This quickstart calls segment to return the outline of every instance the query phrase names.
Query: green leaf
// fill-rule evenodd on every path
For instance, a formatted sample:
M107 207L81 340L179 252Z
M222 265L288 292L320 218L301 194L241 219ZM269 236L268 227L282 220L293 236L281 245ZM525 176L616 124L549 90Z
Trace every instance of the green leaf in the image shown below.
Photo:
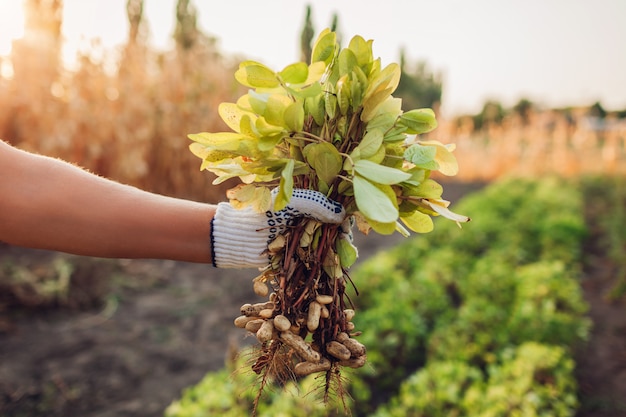
M395 201L392 201L388 192L383 191L383 187L375 185L363 177L357 175L353 179L353 186L356 204L360 212L364 215L366 219L381 223L394 223L394 227L399 214Z
M293 132L298 132L302 131L304 122L304 114L303 103L300 101L296 101L291 104L285 109L283 118L288 129Z
M258 93L254 90L250 90L246 96L248 97L248 102L251 108L256 114L260 115L264 114L267 106L267 102L270 96L270 93Z
M212 150L231 151L242 155L251 156L250 153L252 152L250 148L254 148L254 138L250 136L233 132L223 132L211 133L203 132L196 134L189 134L188 136L190 139L203 145L208 149Z
M327 142L306 145L303 150L303 154L307 162L315 171L317 175L324 183L329 184L332 182L342 169L342 158L335 146Z
M292 104L292 100L288 97L284 95L278 94L273 94L267 99L266 109L264 115L265 118L268 123L277 126L282 126L287 127L284 118L284 113L287 107Z
M274 88L279 86L280 84L274 71L262 64L254 61L244 61L239 65L239 69L236 71L235 76L236 80L243 85L254 88Z
M259 137L258 142L258 147L260 151L264 152L268 152L274 149L283 138L283 131L281 130L276 134L270 134Z
M341 238L336 241L336 251L339 257L341 265L345 268L349 268L354 264L358 257L358 253L356 248L346 239Z
M325 94L324 99L325 111L327 115L331 119L335 117L337 108L337 96L331 92L327 92L329 93Z
M281 210L287 206L290 200L293 193L293 181L294 159L288 159L284 167L281 172L281 177L280 181L279 190L274 203L274 211L278 211Z
M345 76L338 80L337 85L337 100L341 114L345 115L350 105L351 95L351 84L347 76Z
M328 65L333 60L335 53L336 43L336 33L331 31L327 28L321 32L316 41L312 50L311 63L314 63L318 61L323 61Z
M434 224L431 217L427 215L416 210L406 217L401 215L400 220L410 229L415 232L420 233L426 233L431 232L434 228Z
M367 130L379 129L384 132L388 131L393 127L397 120L397 116L391 113L387 112L381 112L373 118L367 123Z
M373 130L368 130L357 147L359 149L361 158L366 159L374 155L378 152L382 145L383 141L383 132L378 129L371 129Z
M309 68L307 64L303 62L299 62L297 63L291 64L284 68L279 74L279 75L284 82L290 84L302 84L307 80Z
M248 127L252 117L257 117L254 114L244 110L234 103L223 102L218 107L218 113L224 122L235 132L250 134L251 130L245 128L246 123ZM247 117L248 121L244 123L242 127L242 118Z
M381 90L373 94L366 97L363 102L363 111L361 115L361 120L367 123L380 113L378 111L383 104L388 100L392 98L391 94L393 90L391 87L387 89Z
M355 56L354 52L349 49L342 49L338 57L338 65L339 75L344 76L351 73L354 67L358 65L356 56Z
M420 166L434 161L437 151L437 149L433 146L424 146L417 143L412 145L406 149L403 155L404 159L416 165Z
M397 87L401 77L401 71L400 66L396 63L392 63L388 65L378 73L371 82L366 93L366 98L383 90L389 90L389 94L393 93Z
M309 85L302 87L285 87L286 91L292 95L299 98L305 98L317 96L323 91L320 82L315 82Z
M326 64L323 62L317 61L319 62L314 62L309 65L308 73L308 77L304 84L308 85L320 82L323 76L326 71Z
M399 124L407 127L407 134L420 134L430 132L437 127L437 122L434 111L428 108L417 109L406 112L401 115L398 122Z
M383 235L392 235L396 230L397 221L392 222L384 223L374 221L370 219L366 219L371 228L376 232Z
M354 168L357 173L371 181L381 184L396 184L411 178L411 174L398 169L392 168L377 164L368 160L362 159L354 162Z
M443 188L440 184L435 181L431 179L425 179L419 186L411 189L413 190L412 196L413 196L431 199L440 199L443 192Z
M323 125L325 115L324 110L324 101L322 96L307 97L305 100L305 112L312 116L316 124L320 126Z
M283 127L268 123L265 117L258 117L255 123L255 127L261 136L274 136L282 133L284 129Z
M372 47L373 41L371 40L366 41L362 36L356 34L350 41L348 47L354 54L356 59L359 66L365 66L370 64L373 60L373 54Z

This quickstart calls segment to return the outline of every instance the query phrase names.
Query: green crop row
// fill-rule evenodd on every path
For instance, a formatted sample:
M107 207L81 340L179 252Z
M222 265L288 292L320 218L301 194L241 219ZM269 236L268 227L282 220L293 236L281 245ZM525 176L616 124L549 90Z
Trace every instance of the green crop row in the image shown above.
M366 367L344 375L345 400L353 415L385 417L406 416L572 416L578 406L572 354L574 347L586 339L590 325L579 285L581 244L586 233L580 190L570 183L556 178L536 181L518 179L499 182L465 198L456 206L456 210L470 215L473 221L462 229L451 223L440 222L431 234L410 239L392 250L380 253L355 270L352 277L359 291L354 322L363 333L358 339L368 347L368 363ZM166 413L168 417L215 415L234 416L249 415L256 385L253 372L226 370L208 374L200 384L185 391L181 399L171 405ZM317 399L315 387L321 385L312 376L298 384L290 383L283 389L270 390L258 408L258 416L323 416L343 413L338 400L326 405ZM240 362L234 369L247 368Z

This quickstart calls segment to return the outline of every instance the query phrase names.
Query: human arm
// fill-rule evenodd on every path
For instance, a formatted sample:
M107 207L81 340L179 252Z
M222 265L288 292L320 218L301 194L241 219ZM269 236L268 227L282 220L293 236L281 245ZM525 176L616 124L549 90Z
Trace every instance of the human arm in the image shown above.
M327 223L339 223L346 217L343 208L319 193L309 190L295 190L288 206L279 212L256 213L250 209L236 210L228 203L213 205L158 195L97 176L64 161L19 150L0 140L0 240L13 245L66 252L81 255L111 258L146 258L211 263L218 267L229 268L263 267L268 259L263 253L269 241L284 229L292 217L309 216Z
M81 255L114 258L143 258L168 259L192 262L211 262L210 230L217 206L154 194L100 177L61 160L22 151L0 141L0 240L13 245L61 251Z

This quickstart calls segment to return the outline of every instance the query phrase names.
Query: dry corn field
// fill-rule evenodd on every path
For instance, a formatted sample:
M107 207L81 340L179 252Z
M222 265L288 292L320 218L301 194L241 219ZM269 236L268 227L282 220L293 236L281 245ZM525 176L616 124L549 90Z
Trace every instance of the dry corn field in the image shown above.
M130 44L120 51L105 51L94 44L91 54L78 57L78 69L70 71L61 68L53 44L43 53L40 41L45 39L23 39L15 43L11 57L1 58L0 85L0 138L22 148L71 161L101 175L155 192L198 200L212 201L223 196L225 188L209 186L212 180L208 174L200 175L198 160L188 150L189 139L185 136L190 132L225 129L216 111L219 102L231 100L238 91L232 75L235 70L216 51L211 43L198 44L193 49L157 54L141 44ZM112 66L111 61L121 63Z

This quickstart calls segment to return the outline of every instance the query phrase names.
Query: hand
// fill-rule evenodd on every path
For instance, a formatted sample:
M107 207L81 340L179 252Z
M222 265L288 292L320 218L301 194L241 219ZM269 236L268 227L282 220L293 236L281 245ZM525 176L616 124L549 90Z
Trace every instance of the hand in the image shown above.
M212 223L211 234L212 253L213 265L220 268L244 268L263 267L268 264L268 257L264 253L269 243L280 234L298 217L310 217L324 223L339 224L345 220L345 211L341 204L329 199L321 193L313 190L295 189L287 207L277 212L269 211L260 214L250 207L242 209L235 209L228 203L219 203ZM272 204L276 194L275 189L272 193Z

